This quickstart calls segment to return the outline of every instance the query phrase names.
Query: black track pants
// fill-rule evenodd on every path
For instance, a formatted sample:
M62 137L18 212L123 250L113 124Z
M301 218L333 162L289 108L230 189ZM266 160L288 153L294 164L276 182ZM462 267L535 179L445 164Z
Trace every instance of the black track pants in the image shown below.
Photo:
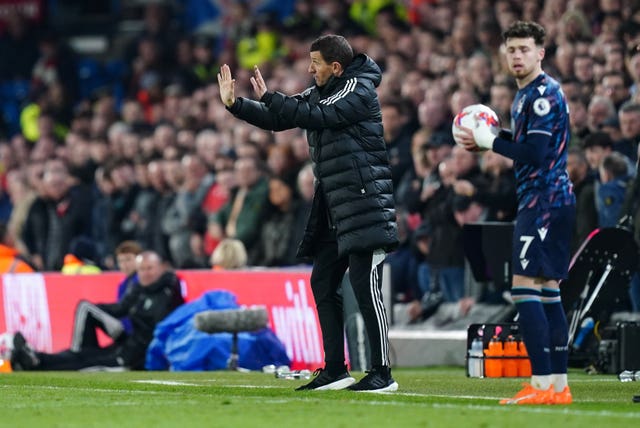
M355 253L338 258L338 250L336 241L317 242L313 269L311 277L311 286L315 300L323 338L323 345L326 365L344 363L345 356L344 347L344 322L342 297L340 287L344 274L349 267L349 276L365 325L370 345L372 365L389 365L388 321L382 298L382 271L385 252Z

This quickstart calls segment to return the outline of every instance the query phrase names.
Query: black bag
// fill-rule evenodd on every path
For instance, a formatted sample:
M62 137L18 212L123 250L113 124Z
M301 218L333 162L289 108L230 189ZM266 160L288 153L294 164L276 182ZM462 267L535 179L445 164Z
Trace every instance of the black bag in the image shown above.
M599 373L617 374L625 370L635 371L640 370L640 322L624 321L616 323L616 326L606 329L602 339L600 340L598 348L598 356L595 367Z

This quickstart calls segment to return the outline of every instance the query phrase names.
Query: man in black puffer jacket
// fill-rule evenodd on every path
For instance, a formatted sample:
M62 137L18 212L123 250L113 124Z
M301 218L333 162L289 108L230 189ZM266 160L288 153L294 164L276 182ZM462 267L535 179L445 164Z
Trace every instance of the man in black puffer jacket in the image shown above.
M345 389L375 391L395 391L399 387L390 374L389 362L388 323L381 295L382 265L386 252L394 249L398 242L391 174L383 134L380 106L375 89L381 81L381 72L375 61L363 54L354 56L351 46L342 36L328 35L317 39L311 44L309 72L314 76L315 85L294 97L275 92L269 92L257 66L250 81L260 102L235 96L234 83L229 66L223 65L218 76L221 98L227 109L237 117L263 129L278 131L298 127L306 129L316 180L315 193L310 216L297 256L311 258L314 262L311 282L322 332L326 365L314 380L298 390ZM342 299L339 288L347 268L365 323L371 347L372 368L358 384L349 374L345 365Z

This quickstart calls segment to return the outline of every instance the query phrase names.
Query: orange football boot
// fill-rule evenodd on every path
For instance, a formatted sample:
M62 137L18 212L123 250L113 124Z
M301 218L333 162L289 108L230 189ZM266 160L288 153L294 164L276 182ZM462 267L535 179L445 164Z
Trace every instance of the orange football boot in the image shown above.
M553 404L566 405L571 404L572 402L572 395L569 387L567 386L560 392L554 392L553 397Z
M552 385L546 390L541 390L534 388L530 383L524 383L522 389L513 397L509 399L502 399L499 404L514 405L549 404L554 404L554 390Z

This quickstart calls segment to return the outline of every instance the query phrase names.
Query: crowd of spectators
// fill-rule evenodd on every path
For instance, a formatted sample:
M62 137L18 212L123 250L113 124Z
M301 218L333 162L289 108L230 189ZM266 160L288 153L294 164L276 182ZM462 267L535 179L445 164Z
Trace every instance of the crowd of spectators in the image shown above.
M579 203L574 251L594 227L615 225L621 216L626 186L635 176L640 128L640 1L626 0L375 0L296 0L292 14L282 18L252 12L250 2L229 2L217 32L208 35L166 30L172 20L171 8L153 2L145 8L144 32L133 38L121 54L122 68L115 83L87 94L80 88L76 55L53 30L34 32L19 15L11 16L0 41L3 63L0 68L2 82L28 80L29 101L21 106L18 132L6 132L0 143L1 174L0 221L5 222L17 249L39 270L59 270L71 248L85 248L81 256L106 269L114 269L113 251L120 242L131 239L161 255L176 268L209 268L216 244L228 237L244 243L248 266L288 266L300 263L294 257L314 188L306 138L301 130L270 133L233 119L219 99L216 75L223 62L236 71L236 95L252 97L249 79L254 64L259 65L269 89L294 95L310 86L308 45L319 35L330 32L345 35L356 50L369 54L384 70L379 92L403 243L390 258L396 299L410 302L437 288L451 302L463 297L464 254L462 248L462 225L477 221L512 221L516 211L515 184L510 161L492 152L470 153L454 144L450 129L452 117L466 105L484 102L498 113L503 127L510 127L510 105L517 88L507 73L501 50L501 32L517 18L541 22L548 34L543 69L561 82L571 110L570 172Z

